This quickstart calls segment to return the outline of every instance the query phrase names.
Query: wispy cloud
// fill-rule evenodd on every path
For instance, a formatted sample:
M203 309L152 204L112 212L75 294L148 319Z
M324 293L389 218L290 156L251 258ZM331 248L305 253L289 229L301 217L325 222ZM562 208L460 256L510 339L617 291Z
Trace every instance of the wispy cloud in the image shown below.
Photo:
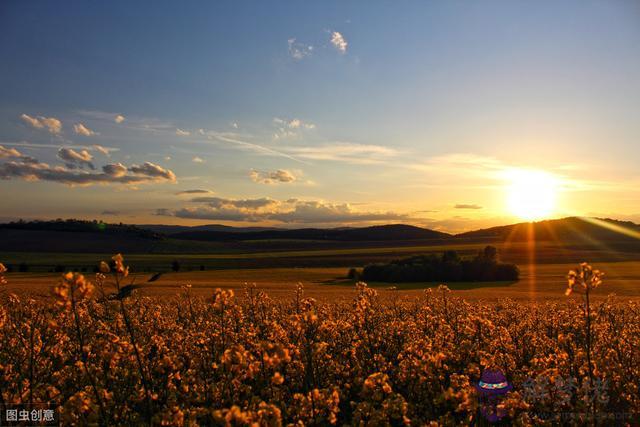
M209 194L214 193L210 190L202 189L192 189L188 190L183 190L175 193L175 195L184 195L203 194Z
M305 163L291 155L279 150L274 149L266 146L257 144L243 140L233 134L223 132L209 131L205 131L206 140L198 139L192 139L191 142L202 143L209 143L230 145L242 150L253 152L257 154L286 158L298 162Z
M0 145L0 158L19 157L23 156L22 155L17 149L13 148L5 148L4 146Z
M52 117L42 117L44 116L33 117L23 113L20 117L23 121L25 123L34 128L39 129L45 129L49 132L53 134L59 134L62 129L62 123L59 119Z
M453 207L456 209L464 209L477 210L482 209L482 206L475 204L457 204Z
M397 150L387 147L376 145L351 143L345 142L339 142L315 146L308 146L302 147L294 146L282 147L283 150L295 156L303 159L314 160L336 161L357 164L373 164L380 163L398 155Z
M81 123L75 123L73 127L75 133L82 136L86 136L88 137L97 135L97 133Z
M59 149L63 147L60 144L46 144L32 143L24 141L19 142L1 142L6 146L22 147L30 149ZM64 147L79 150L98 151L104 154L107 153L117 152L121 149L114 147L106 147L98 145L93 145L89 146L85 145L65 145Z
M91 172L59 166L54 166L32 159L28 160L12 161L0 165L0 179L23 179L29 181L45 181L56 182L74 186L86 186L96 184L138 184L158 182L176 182L176 177L173 172L150 162L146 162L141 165L133 165L128 168L120 163L103 165L101 172Z
M341 33L337 31L331 31L330 34L330 41L333 46L342 54L346 53L348 45L347 41Z
M250 173L250 177L254 182L259 183L267 184L282 183L291 183L296 181L296 176L291 172L287 170L281 169L274 171L260 171L253 169Z
M293 59L297 60L301 60L312 55L313 53L313 46L304 44L297 41L296 38L291 38L287 40L288 44L288 50L289 54Z
M206 161L200 157L196 156L195 155L192 159L192 162L195 163L203 163Z
M192 132L184 130L177 128L175 132L176 135L179 136L190 136Z
M273 123L276 128L273 138L274 140L278 140L286 138L291 138L300 136L302 132L316 129L316 124L296 118L290 119L283 119L277 117L273 119Z
M96 144L92 146L95 150L108 157L110 157L110 149L102 146Z
M216 197L198 197L191 200L194 205L171 211L164 208L156 211L156 215L166 215L189 219L222 220L228 221L255 222L270 221L284 223L320 224L351 223L366 223L408 219L407 215L391 212L378 212L356 211L350 205L345 203L337 204L320 201L308 201L293 199L281 201L268 198L250 199L231 199Z
M59 149L57 156L66 164L67 168L72 169L79 167L88 166L91 170L96 169L92 163L93 157L87 150L76 151L73 149L64 147Z

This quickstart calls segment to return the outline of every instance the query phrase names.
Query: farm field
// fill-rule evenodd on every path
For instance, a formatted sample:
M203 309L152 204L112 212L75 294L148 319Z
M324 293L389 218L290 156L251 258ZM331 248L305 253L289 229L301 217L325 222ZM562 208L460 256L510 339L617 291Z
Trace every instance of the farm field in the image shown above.
M183 285L191 285L194 295L209 296L216 288L231 289L240 292L249 283L277 298L292 298L297 284L302 283L308 295L323 301L351 299L354 294L354 282L345 278L346 268L284 268L228 269L201 271L171 272L164 273L159 280L140 289L139 294L149 296L171 296L180 292ZM533 269L521 265L521 279L515 283L503 282L447 283L454 295L472 300L510 298L520 300L527 300L564 298L566 283L565 277L568 271L576 267L575 263L534 264ZM607 272L604 280L607 285L595 292L594 297L604 297L612 293L623 299L640 299L640 261L594 263L595 267ZM9 282L6 289L17 294L49 298L50 287L60 280L60 273L11 273L7 275ZM436 286L440 283L406 283L398 284L373 282L368 284L384 295L418 295L426 288ZM140 284L150 277L150 273L139 273L132 267L131 279ZM396 290L387 290L394 285ZM93 273L86 273L90 278Z

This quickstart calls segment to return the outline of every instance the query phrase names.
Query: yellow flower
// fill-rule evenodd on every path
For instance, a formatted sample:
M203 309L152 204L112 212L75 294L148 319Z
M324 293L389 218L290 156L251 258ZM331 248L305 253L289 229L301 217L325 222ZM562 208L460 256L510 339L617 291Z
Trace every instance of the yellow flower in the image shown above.
M99 268L100 272L105 274L110 272L110 268L108 264L106 262L102 261L101 260Z

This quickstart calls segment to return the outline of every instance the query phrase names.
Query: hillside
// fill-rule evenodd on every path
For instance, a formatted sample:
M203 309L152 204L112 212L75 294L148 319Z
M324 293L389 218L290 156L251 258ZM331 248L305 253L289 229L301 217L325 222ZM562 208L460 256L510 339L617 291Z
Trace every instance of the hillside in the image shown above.
M141 226L121 224L109 224L93 221L66 220L23 222L0 224L0 252L58 252L81 253L86 252L171 253L242 253L314 249L394 247L428 244L433 245L471 243L523 242L533 236L536 241L558 243L568 250L574 250L578 247L596 247L605 244L609 249L630 252L640 249L640 226L633 223L608 219L600 220L573 217L561 219L501 226L454 235L409 225L395 224L358 228L307 229L264 229L257 227L240 228L216 225L191 227L158 225L151 229Z
M455 239L465 239L483 241L511 241L515 242L528 241L533 235L534 241L582 242L591 244L601 242L627 242L637 241L640 234L640 226L631 222L620 221L611 219L598 219L574 217L560 219L548 220L531 223L521 223L494 227L455 235Z
M277 228L265 227L236 227L217 224L211 224L196 226L170 225L156 224L144 224L142 225L136 225L138 228L170 236L178 233L189 232L216 231L214 232L232 232L236 233L255 232L271 230L277 230Z
M240 233L233 231L191 231L171 234L176 239L210 241L259 240L276 240L280 239L297 240L322 240L345 241L378 241L446 239L453 237L448 234L428 229L402 224L393 224L389 225L375 226L360 228L345 228L323 229L312 228L287 230L279 229L260 231L245 231Z

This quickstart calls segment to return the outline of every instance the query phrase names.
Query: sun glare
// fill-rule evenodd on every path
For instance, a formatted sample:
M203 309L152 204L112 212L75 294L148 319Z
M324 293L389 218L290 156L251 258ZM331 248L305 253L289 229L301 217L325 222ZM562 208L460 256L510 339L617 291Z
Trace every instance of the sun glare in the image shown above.
M507 183L507 206L510 213L524 220L530 221L542 219L549 216L553 213L555 206L557 190L557 181L554 176L546 172L538 170L516 169L508 171L506 175Z

